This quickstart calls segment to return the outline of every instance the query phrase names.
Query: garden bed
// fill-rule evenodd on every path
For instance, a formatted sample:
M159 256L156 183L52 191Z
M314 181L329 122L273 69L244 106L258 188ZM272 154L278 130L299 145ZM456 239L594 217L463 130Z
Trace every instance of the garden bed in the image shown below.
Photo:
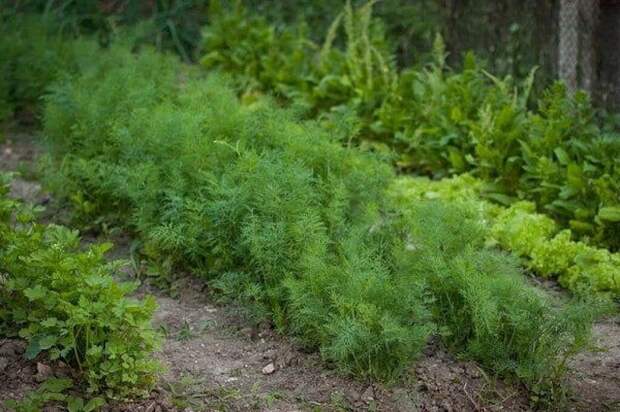
M289 339L280 337L269 325L256 326L243 319L233 305L221 305L212 299L205 284L185 276L179 276L175 297L145 284L137 294L154 294L159 307L154 316L156 325L167 331L161 352L156 355L168 369L148 400L109 406L110 410L129 411L181 410L187 406L203 404L207 409L288 411L318 408L325 410L340 410L345 407L360 410L408 411L417 408L422 411L460 410L464 411L529 410L528 395L520 386L499 381L487 375L475 363L460 361L445 351L439 341L431 342L411 370L405 382L394 386L367 383L341 377L335 369L327 368L317 354L309 354ZM594 327L594 342L599 351L589 351L580 355L571 363L568 377L570 396L567 410L612 410L620 401L617 391L620 373L620 321L617 317L600 321ZM26 343L6 339L1 341L0 352L7 361L0 392L0 401L20 398L39 385L37 361L26 361L22 355ZM0 171L33 171L36 157L42 153L38 140L30 131L20 132L9 131L6 142L1 148ZM65 207L43 192L36 180L15 179L13 194L27 201L48 204L45 221L67 224L70 212L56 209ZM117 245L109 254L115 258L129 258L131 254L131 239L123 233L117 233L111 240ZM556 286L538 283L540 288L562 294L566 293ZM271 375L262 372L271 363L276 369ZM51 365L45 359L41 359L43 365ZM128 270L126 277L136 275Z

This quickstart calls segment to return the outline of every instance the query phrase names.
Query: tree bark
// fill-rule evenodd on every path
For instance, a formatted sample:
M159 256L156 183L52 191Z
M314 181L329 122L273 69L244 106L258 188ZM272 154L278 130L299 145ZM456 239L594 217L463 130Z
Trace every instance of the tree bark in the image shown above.
M597 90L598 90L598 100L609 109L620 110L620 77L619 73L620 63L620 1L617 0L613 1L608 0L601 3L600 23L599 28L600 71Z
M580 14L582 17L580 31L581 35L579 41L580 45L579 49L580 83L580 87L591 96L595 87L596 78L597 56L597 46L596 42L598 26L599 12L599 0L580 0Z
M559 58L558 67L560 79L564 81L570 94L574 93L577 87L578 46L578 34L579 0L560 0L559 25Z

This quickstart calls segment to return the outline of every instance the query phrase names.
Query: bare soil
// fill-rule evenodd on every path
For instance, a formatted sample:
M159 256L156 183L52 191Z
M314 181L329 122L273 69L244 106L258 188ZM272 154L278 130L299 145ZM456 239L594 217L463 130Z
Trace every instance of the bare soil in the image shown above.
M156 355L166 369L150 399L106 406L108 411L247 411L320 411L343 410L412 411L532 411L532 406L524 389L487 376L475 363L459 360L444 350L438 342L431 342L403 380L396 385L388 386L353 380L323 361L318 353L306 353L291 339L277 334L269 325L253 326L245 321L231 305L218 305L206 285L194 279L180 277L177 297L144 284L137 295L151 294L155 296L159 305L154 322L165 337L161 351ZM569 402L560 409L571 411L620 411L620 317L614 317L597 323L594 332L596 346L601 350L582 353L571 362L568 380ZM26 361L23 356L24 344L18 340L0 339L0 405L6 399L18 399L37 386L43 374L63 374L65 366L41 359ZM14 134L0 147L0 170L20 170L26 178L39 151L30 133ZM35 203L48 203L50 199L36 182L17 177L12 186L12 195ZM113 257L127 257L129 249L127 238L119 237ZM125 276L136 276L129 270Z

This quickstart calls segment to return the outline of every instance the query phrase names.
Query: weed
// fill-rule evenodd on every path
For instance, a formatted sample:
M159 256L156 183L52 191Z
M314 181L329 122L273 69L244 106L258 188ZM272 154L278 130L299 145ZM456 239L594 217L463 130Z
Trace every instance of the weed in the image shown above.
M236 388L229 388L217 385L212 385L204 379L199 379L190 375L184 375L179 381L165 383L164 388L171 398L171 401L176 408L183 409L190 407L199 410L228 410L233 403L248 396L243 394Z
M191 327L187 321L188 320L184 320L183 324L177 335L177 340L181 341L185 341L190 340L194 337L194 334Z

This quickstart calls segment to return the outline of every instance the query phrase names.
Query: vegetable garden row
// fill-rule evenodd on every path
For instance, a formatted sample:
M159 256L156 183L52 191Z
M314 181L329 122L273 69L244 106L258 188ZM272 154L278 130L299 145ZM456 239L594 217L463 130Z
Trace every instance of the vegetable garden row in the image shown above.
M489 75L469 57L463 72L453 72L444 65L441 41L436 41L436 62L431 68L395 70L367 6L357 10L347 7L332 27L323 46L314 48L302 31L282 30L240 9L222 9L205 32L205 55L200 68L142 46L136 49L129 34L103 48L90 39L70 39L54 33L53 25L31 17L5 22L0 44L1 61L0 110L7 119L14 110L39 109L49 155L43 163L45 183L55 195L71 204L78 222L104 218L131 231L162 280L180 271L205 279L213 289L247 308L248 316L270 319L278 330L319 351L326 361L357 377L388 381L398 379L434 335L455 353L474 360L495 375L516 379L535 390L558 388L571 357L588 346L592 323L620 293L618 153L620 141L599 124L584 94L569 98L561 85L551 86L534 110L527 104L531 79L523 85ZM27 339L31 357L41 352L63 359L82 372L89 395L122 398L143 395L154 385L158 369L151 357L158 340L150 325L154 303L127 298L133 286L112 280L113 267L103 261L104 245L80 251L78 234L62 227L34 223L36 210L7 198L6 182L2 194L1 245L0 332ZM530 272L555 279L572 292L570 298L554 298L534 286L525 276ZM403 169L436 178L397 175L393 160ZM341 23L345 29L345 39L338 39Z

